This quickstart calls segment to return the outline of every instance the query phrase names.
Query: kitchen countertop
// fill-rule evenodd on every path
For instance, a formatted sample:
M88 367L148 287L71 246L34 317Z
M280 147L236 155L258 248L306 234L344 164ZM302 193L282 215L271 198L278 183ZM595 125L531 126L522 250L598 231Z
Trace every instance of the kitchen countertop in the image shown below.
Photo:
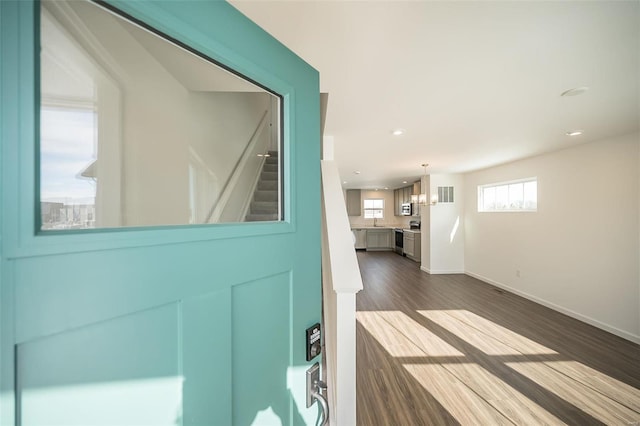
M398 226L374 226L376 227L370 226L353 226L352 225L351 230L389 230L402 229L404 233L405 232L417 234L418 234L422 233L420 229L401 228Z
M409 233L420 234L421 232L421 230L419 229L403 229L403 232Z
M391 226L352 226L351 228L352 230L357 229L378 229L382 230L389 229L395 229L395 227Z

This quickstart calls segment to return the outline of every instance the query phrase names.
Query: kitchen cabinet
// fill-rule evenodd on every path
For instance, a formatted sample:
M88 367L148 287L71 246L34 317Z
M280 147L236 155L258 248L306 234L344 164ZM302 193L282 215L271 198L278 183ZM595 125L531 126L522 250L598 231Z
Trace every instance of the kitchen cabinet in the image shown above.
M420 195L421 191L421 180L414 182L412 191L413 195L418 196ZM419 203L415 203L413 206L412 212L412 216L420 216L420 209L421 207Z
M411 203L411 197L413 189L413 187L412 186L408 186L403 188L403 203Z
M352 230L355 237L355 249L366 249L367 247L366 241L367 239L367 230L365 229L361 229L355 228Z
M367 251L373 251L378 250L378 251L391 249L391 239L392 229L385 228L383 229L367 229L366 234L366 247Z
M400 208L401 204L400 200L399 191L400 190L396 189L394 191L394 215L396 216L400 216L401 214L401 210Z
M350 189L346 191L346 204L348 216L361 216L361 189Z
M413 185L404 187L394 190L394 215L398 216L402 216L402 204L411 203L411 196L413 193Z
M420 181L416 181L413 185L413 189L412 191L413 195L419 195L421 191L421 183Z
M405 231L403 234L403 249L405 256L415 261L420 262L421 260L421 232Z

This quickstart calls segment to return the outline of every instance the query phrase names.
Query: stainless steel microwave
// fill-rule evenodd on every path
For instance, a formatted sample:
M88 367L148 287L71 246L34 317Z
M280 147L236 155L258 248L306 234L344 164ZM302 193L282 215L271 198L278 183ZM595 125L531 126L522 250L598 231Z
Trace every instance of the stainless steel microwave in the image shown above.
M401 215L406 216L411 216L412 212L412 207L411 203L403 203L401 206Z

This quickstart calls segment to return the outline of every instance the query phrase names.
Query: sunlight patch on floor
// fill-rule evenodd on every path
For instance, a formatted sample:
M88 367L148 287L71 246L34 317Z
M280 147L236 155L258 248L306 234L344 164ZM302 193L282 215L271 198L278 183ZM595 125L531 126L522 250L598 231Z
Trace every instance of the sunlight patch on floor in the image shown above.
M532 425L536 424L557 425L566 424L560 420L482 367L474 363L456 363L443 366L427 364L408 364L403 367L461 424L504 424Z
M466 310L420 310L419 313L489 355L518 355L527 354L534 355L557 354L557 352L473 313Z
M456 349L429 330L414 320L404 313L399 311L378 311L377 314L386 321L403 334L422 350L426 355L435 357L440 356L464 356L464 354Z
M384 312L368 311L356 312L356 319L387 351L392 357L424 357L425 353L409 339L405 335L401 333L382 317Z
M588 414L607 424L633 424L640 421L640 413L635 412L605 395L586 386L581 385L573 379L542 363L536 362L508 362L506 365Z
M462 382L457 379L441 366L436 364L406 364L402 365L457 421L464 425L511 425L512 423Z
M626 406L640 413L640 390L589 367L576 361L554 361L552 362L545 362L546 365L559 372L599 392L612 398Z
M484 357L488 364L500 363L501 368L509 367L524 377L514 378L518 384L528 379L559 398L559 403L568 403L596 419L608 424L635 424L640 421L640 391L576 361L557 359L548 355L560 355L555 351L466 310L422 310L417 312L439 327L431 330L401 311L361 311L356 313L357 320L393 358L409 358L400 361L405 369L461 424L543 424L556 425L565 423L475 361ZM467 355L461 347L443 339L443 332L454 340L460 339L482 352ZM508 361L500 360L505 355Z

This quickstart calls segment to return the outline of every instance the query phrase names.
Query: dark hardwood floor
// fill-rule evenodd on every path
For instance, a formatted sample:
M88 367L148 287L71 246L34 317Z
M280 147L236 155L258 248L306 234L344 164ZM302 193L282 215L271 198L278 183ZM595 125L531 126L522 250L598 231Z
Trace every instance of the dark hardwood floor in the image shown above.
M551 424L588 425L608 424L640 425L640 346L527 300L465 275L430 275L421 271L417 263L390 252L357 252L365 290L357 294L357 425L480 425L517 424L528 425Z

